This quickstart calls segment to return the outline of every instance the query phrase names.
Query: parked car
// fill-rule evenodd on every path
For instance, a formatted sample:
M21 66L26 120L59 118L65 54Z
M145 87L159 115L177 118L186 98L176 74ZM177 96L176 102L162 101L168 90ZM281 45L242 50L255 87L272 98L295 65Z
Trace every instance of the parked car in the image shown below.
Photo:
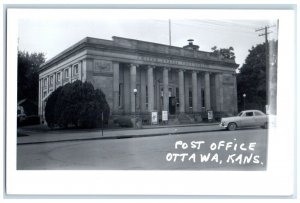
M220 126L231 131L236 129L237 128L248 127L252 127L259 126L264 128L268 128L268 116L262 112L258 110L247 110L240 112L237 116L233 117L229 117L223 118L221 120Z
M18 107L17 112L17 124L19 124L25 120L26 118L26 114L24 112L23 107Z

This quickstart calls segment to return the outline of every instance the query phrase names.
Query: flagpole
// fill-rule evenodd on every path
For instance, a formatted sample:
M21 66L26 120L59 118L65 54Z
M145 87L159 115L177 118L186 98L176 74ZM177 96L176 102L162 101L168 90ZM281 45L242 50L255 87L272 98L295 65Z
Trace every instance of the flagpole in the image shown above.
M169 44L171 47L171 20L169 18Z

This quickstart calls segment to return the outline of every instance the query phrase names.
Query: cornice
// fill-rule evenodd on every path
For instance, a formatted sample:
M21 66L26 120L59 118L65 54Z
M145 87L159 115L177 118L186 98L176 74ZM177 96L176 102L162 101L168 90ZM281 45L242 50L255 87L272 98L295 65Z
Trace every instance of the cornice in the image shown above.
M209 56L210 52L206 52L193 50L187 50L179 47L171 46L155 43L136 40L124 38L117 37L113 37L113 41L94 38L86 37L72 46L57 55L40 66L39 72L41 72L49 67L50 67L75 54L88 49L103 51L108 51L118 53L124 53L136 55L156 57L163 57L168 59L177 60L192 61L200 63L210 64L215 65L221 65L232 68L236 68L240 66L233 61L235 60L221 59L217 57ZM165 52L159 52L159 50L154 51L144 50L138 47L139 43L143 43L143 45L148 44L151 46L159 46L165 49L167 51ZM184 55L165 53L170 51L171 53L170 49L175 49L183 53L188 53L194 56L182 56ZM133 43L131 47L123 45L114 41L117 39L126 40ZM202 57L196 57L193 55L198 55ZM135 43L137 47L133 47Z

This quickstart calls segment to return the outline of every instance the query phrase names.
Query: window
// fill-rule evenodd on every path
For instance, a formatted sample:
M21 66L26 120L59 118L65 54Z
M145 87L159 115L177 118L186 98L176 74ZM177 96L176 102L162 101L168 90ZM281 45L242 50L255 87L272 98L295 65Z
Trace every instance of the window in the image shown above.
M47 86L47 78L45 78L44 81L44 86Z
M78 68L78 64L77 64L73 66L73 74L76 75L77 75L79 71Z
M43 98L45 98L47 94L47 91L44 91L43 94Z
M250 117L253 116L253 112L246 112L245 116L246 114L246 117Z
M255 116L265 116L260 112L256 111L254 112Z
M54 85L53 84L53 76L50 76L50 86Z
M68 78L69 76L69 69L67 69L69 68L65 69L65 78Z
M61 78L61 73L59 71L56 76L57 77L56 80L58 82L60 82Z

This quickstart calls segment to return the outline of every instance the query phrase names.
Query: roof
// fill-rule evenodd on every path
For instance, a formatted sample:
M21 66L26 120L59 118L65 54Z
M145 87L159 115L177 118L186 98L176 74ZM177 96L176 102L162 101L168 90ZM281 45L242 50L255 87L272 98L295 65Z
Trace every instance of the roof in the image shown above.
M107 50L119 52L122 51L131 53L136 54L159 54L159 56L174 57L178 57L186 59L199 59L208 61L213 62L220 62L224 63L228 66L236 68L238 67L234 60L230 59L225 59L215 55L211 52L207 52L203 51L186 49L185 48L150 42L139 40L113 36L112 39L114 40L108 40L89 37L86 37L65 50L44 63L40 67L40 72L72 55L81 51L89 48L102 50L107 51Z

